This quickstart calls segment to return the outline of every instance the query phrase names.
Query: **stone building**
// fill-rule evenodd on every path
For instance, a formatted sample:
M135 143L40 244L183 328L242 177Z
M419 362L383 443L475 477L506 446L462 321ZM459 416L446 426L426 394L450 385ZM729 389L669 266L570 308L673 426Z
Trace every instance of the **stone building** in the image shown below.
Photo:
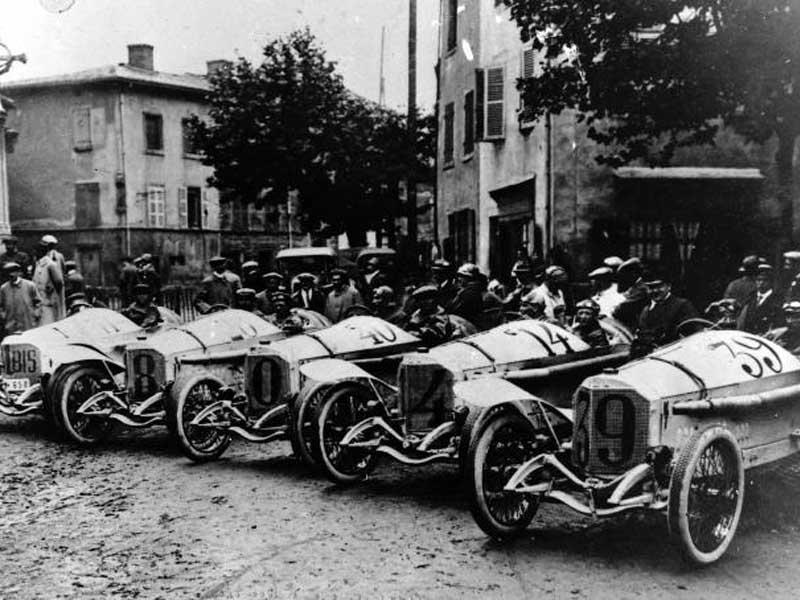
M721 131L713 147L681 149L669 167L656 169L633 165L615 170L600 166L595 159L599 149L586 136L586 126L568 112L534 121L527 118L517 84L519 78L533 76L540 63L535 51L520 41L519 32L503 4L476 0L441 0L437 106L439 120L437 190L439 235L445 255L456 262L472 260L496 277L506 279L519 249L564 264L580 279L606 255L637 256L668 262L685 283L687 292L697 280L708 284L708 276L730 279L743 253L752 251L775 257L775 236L766 235L778 221L773 145L748 144L728 130Z
M207 115L205 96L210 87L205 75L164 73L154 70L152 45L128 45L128 62L74 73L5 83L1 88L16 102L16 110L8 117L8 125L20 133L14 152L8 156L11 225L22 246L31 250L44 232L57 235L66 256L74 256L89 283L114 286L121 255L149 252L157 258L163 277L198 276L207 258L220 252L219 194L206 183L212 168L203 165L187 134L186 120L192 115ZM207 66L211 71L227 61L211 61Z

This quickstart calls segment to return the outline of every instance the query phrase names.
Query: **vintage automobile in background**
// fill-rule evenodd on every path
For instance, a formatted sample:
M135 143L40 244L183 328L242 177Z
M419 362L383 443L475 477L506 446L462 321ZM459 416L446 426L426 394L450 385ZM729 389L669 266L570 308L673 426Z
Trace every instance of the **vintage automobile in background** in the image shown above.
M578 337L556 325L537 320L516 320L490 330L434 348L428 352L407 355L400 364L396 387L352 365L336 365L333 360L322 364L313 363L300 370L306 384L299 397L316 394L320 397L312 440L312 451L332 481L345 484L359 481L374 467L376 458L381 455L409 465L463 461L472 434L503 396L491 392L493 386L506 389L505 380L512 381L557 406L567 405L575 388L587 376L621 364L629 358L630 334L618 324L604 326L614 337L615 344L602 348L592 348ZM456 383L475 379L490 379L485 385L487 393L475 403L463 404L454 392Z
M79 364L85 364L104 372L117 373L121 368L123 351L129 343L179 325L180 319L176 313L159 306L162 322L146 331L118 312L103 308L86 309L57 322L5 337L0 345L0 358L2 362L2 376L0 380L0 413L10 416L22 416L42 411L47 419L54 418L51 394L55 384Z
M170 390L167 412L170 430L186 456L199 462L216 459L226 450L233 435L258 444L289 438L297 455L308 462L312 462L306 432L315 397L305 397L298 402L297 393L302 383L300 369L302 365L333 357L359 365L361 369L380 377L392 377L403 354L421 349L422 341L394 325L372 316L354 316L346 319L326 329L295 336L256 347L246 352L229 353L220 364L221 356L186 356L178 361L178 377ZM243 381L229 382L224 372L231 359L244 371Z
M473 515L481 528L494 538L506 538L525 530L542 502L559 502L584 515L603 517L642 508L665 513L671 535L686 559L693 564L709 564L723 556L736 532L743 504L745 471L797 453L800 441L800 359L768 340L740 331L707 330L670 344L639 360L586 379L574 394L571 417L521 389L503 390L504 399L483 423L471 442L466 463ZM472 397L483 392L461 388L455 392Z
M278 252L275 259L276 270L284 276L292 292L297 286L297 275L306 272L315 275L318 285L323 286L330 281L330 272L341 263L336 251L328 247L301 247L283 249Z
M189 355L209 356L213 354L245 349L257 342L284 338L286 334L281 328L250 312L236 309L225 309L202 317L185 325L164 331L145 340L129 344L124 353L124 363L117 363L115 370L101 369L95 364L82 364L54 386L52 395L58 417L58 424L69 439L81 444L97 443L106 437L115 421L135 429L165 422L163 395L175 379L178 357ZM324 326L327 322L322 316L308 310L303 321L304 327L313 328Z

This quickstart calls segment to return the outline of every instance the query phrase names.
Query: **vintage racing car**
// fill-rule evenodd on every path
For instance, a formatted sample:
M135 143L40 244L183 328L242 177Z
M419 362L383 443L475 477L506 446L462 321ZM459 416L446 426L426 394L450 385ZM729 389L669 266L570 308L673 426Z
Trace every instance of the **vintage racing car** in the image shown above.
M175 379L178 357L190 355L206 356L244 349L257 342L284 338L286 334L281 328L250 312L236 309L225 309L202 317L188 324L162 332L144 341L132 343L125 350L124 361L110 365L80 364L53 389L53 401L57 406L58 424L70 439L82 444L92 444L100 441L108 434L113 420L136 429L164 422L163 395ZM322 316L310 311L302 311L301 317L304 327L311 328L323 327L328 323Z
M456 462L463 459L472 433L501 397L490 392L492 385L502 386L501 379L508 379L557 405L566 405L579 381L607 367L620 365L628 359L631 335L619 324L609 322L604 325L614 343L606 348L592 348L579 338L561 327L538 320L516 320L490 330L434 348L427 353L407 355L399 365L397 388L352 365L337 364L333 361L308 365L300 370L307 383L300 396L320 394L311 450L331 480L338 483L350 483L360 480L373 468L377 455L383 455L406 464L421 465L437 461ZM487 393L475 403L463 404L453 390L457 382L487 377Z
M723 556L735 534L744 502L744 471L797 453L800 435L800 359L768 340L744 332L706 330L657 350L642 359L589 378L578 387L572 403L572 417L519 388L502 390L503 397L471 441L467 462L473 515L482 529L495 538L505 538L520 532L529 524L541 502L559 502L585 515L603 517L634 509L648 509L665 513L672 537L690 563L707 565ZM456 392L471 397L486 391L462 389Z
M163 321L156 327L146 331L118 312L103 308L86 309L57 322L5 337L0 345L3 371L0 380L0 413L10 416L21 416L43 411L46 418L52 418L51 392L56 382L77 364L86 364L97 368L114 370L121 360L124 349L130 343L178 325L180 321L178 315L166 308L158 307Z
M225 356L187 356L178 361L178 377L170 390L167 413L171 431L186 456L198 462L216 459L224 452L234 435L251 442L260 443L289 438L296 454L308 462L312 461L305 429L308 424L313 398L307 397L298 404L296 397L301 385L300 367L311 362L336 357L343 361L351 361L370 373L382 377L393 376L402 354L421 349L422 341L394 325L373 316L354 316L346 319L326 329L310 332L257 347L248 352L229 353ZM231 382L224 374L231 360L244 367L244 381Z

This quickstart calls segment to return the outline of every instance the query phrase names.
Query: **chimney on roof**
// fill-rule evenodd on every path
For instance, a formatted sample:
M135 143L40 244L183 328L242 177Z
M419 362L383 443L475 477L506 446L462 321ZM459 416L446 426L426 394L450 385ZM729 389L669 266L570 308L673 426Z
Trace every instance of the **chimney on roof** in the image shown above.
M150 71L154 71L153 52L153 46L148 44L132 44L128 46L128 65L134 67Z
M233 62L231 60L221 59L217 59L215 60L207 61L207 77L210 78L214 75L223 70L231 68L233 66Z

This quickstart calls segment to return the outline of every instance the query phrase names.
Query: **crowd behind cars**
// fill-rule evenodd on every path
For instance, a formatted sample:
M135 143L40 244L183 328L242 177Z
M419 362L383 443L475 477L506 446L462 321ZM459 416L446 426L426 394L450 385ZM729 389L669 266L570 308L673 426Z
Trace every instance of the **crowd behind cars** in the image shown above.
M755 254L743 258L738 276L730 282L721 298L707 306L701 316L691 302L673 293L671 273L637 258L608 257L588 275L592 287L590 296L576 301L567 270L559 265L548 265L520 254L511 271L512 289L507 289L469 262L457 266L443 259L433 261L428 279L407 284L389 254L365 257L355 269L331 268L322 273L268 271L253 259L243 263L237 275L228 259L217 255L208 261L212 273L203 279L193 304L200 314L234 306L252 312L288 331L300 327L296 309L311 310L324 315L332 324L354 315L373 315L412 332L431 346L520 318L538 319L557 324L575 333L592 347L606 347L609 340L598 322L605 317L615 319L637 335L632 353L638 356L709 323L718 328L737 329L769 337L791 350L800 349L800 251L785 252L780 272ZM42 236L33 259L19 248L15 236L4 237L5 252L1 256L0 316L4 335L51 323L85 308L106 306L96 288L86 285L74 261L65 260L54 235ZM161 282L151 254L123 258L119 286L124 315L144 328L156 325L160 318L157 308Z

